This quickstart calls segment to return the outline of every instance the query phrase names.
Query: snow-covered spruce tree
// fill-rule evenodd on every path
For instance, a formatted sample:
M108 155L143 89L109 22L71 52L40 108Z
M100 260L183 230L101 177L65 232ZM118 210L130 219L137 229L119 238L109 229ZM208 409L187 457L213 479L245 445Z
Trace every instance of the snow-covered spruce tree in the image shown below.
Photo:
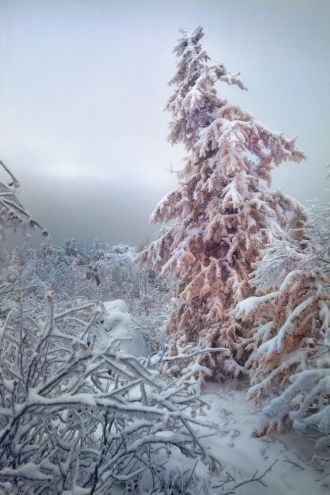
M179 187L164 198L156 208L152 216L152 222L168 223L161 237L150 245L141 255L141 259L150 261L156 267L175 276L178 281L176 292L177 307L169 319L166 332L172 336L171 354L177 354L182 347L205 348L224 346L230 350L234 359L228 357L227 353L212 354L206 358L199 354L196 362L183 371L185 379L199 371L200 378L209 372L205 366L199 367L201 359L211 369L227 373L237 373L246 359L242 343L248 330L231 315L236 304L254 292L249 281L249 275L262 247L269 242L286 237L289 227L300 227L304 217L298 204L280 192L270 192L264 183L270 184L272 168L287 160L298 162L305 157L295 145L295 141L273 132L260 123L249 113L238 106L231 105L217 95L215 84L219 81L246 89L237 74L231 74L222 64L210 65L208 56L201 46L203 30L200 26L190 35L184 32L174 50L178 60L176 74L170 82L175 88L167 106L173 117L170 127L170 143L184 143L187 153L184 169L179 175Z
M305 240L299 243L290 243L286 241L279 241L267 247L250 280L257 289L256 294L237 305L236 312L246 323L253 320L254 328L250 344L251 355L246 364L250 371L251 380L250 397L259 400L273 394L277 396L264 409L264 418L256 429L256 434L282 429L283 425L291 423L296 430L311 427L315 430L319 445L330 445L330 335L329 248L329 205L316 202L311 207L308 221L305 228Z

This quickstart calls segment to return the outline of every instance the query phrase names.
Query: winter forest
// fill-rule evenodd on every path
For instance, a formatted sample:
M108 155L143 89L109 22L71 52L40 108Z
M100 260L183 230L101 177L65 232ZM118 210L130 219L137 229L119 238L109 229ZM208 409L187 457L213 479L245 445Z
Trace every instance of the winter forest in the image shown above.
M325 494L330 488L330 378L329 203L317 199L304 203L271 186L274 171L288 161L299 179L299 166L306 158L297 138L275 132L235 101L235 93L248 91L243 75L229 70L225 60L214 59L206 51L207 30L197 26L192 32L181 29L172 54L176 68L169 83L170 95L165 108L169 123L168 146L181 146L185 156L182 167L174 165L175 189L160 199L150 218L157 228L153 240L136 245L106 242L97 237L93 243L81 243L72 237L58 244L49 228L20 197L25 185L16 171L14 159L0 159L0 495L128 495ZM324 191L328 189L329 170L324 164ZM230 85L232 98L225 98L222 90ZM286 108L280 108L285 123ZM93 196L86 199L93 208Z

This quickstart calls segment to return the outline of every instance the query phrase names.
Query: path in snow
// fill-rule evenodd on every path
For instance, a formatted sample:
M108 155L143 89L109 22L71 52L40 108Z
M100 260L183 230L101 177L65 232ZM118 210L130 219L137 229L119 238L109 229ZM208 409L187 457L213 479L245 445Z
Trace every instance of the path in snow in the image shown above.
M259 438L252 437L251 433L260 413L246 400L244 391L236 391L220 385L210 384L205 394L202 398L210 404L211 408L207 414L207 419L217 425L217 432L216 436L209 438L207 443L212 453L220 459L224 467L224 471L221 475L222 479L227 471L238 480L250 478L257 469L262 474L276 459L277 462L263 480L267 487L255 482L244 485L235 492L240 495L259 495L263 494L272 495L324 495L329 493L330 479L330 468L328 463L328 475L316 464L310 465L313 455L316 453L310 440L302 438L293 433L288 433L271 438L267 437ZM225 492L229 489L230 485L226 484L223 490Z

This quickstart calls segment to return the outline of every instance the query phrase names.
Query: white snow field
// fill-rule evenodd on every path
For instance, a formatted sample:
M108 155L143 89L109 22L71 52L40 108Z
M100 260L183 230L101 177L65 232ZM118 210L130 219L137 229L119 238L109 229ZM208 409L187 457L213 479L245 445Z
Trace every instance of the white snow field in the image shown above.
M226 475L235 477L235 482L227 483L218 489L216 493L234 493L238 495L321 495L329 493L330 479L329 464L322 466L322 452L318 452L314 449L312 440L300 436L292 432L270 437L255 438L251 434L257 422L260 414L250 402L246 400L246 391L232 390L229 385L209 384L205 394L202 398L209 403L210 408L205 419L216 424L217 428L217 435L207 438L207 443L213 455L219 458L223 465L223 471L220 475L220 479L225 479ZM258 469L257 477L264 473L273 464L272 468L262 479L262 484L257 481L245 484L231 492L232 485L251 478Z

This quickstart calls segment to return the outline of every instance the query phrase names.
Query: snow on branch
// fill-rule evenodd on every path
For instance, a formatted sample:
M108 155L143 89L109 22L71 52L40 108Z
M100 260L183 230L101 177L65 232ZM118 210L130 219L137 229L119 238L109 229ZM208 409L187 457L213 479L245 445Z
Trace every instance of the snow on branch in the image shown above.
M275 431L282 431L287 423L291 423L294 429L300 431L308 429L314 429L314 433L317 440L316 446L322 448L330 446L330 406L329 402L330 386L330 368L306 370L294 375L290 379L291 383L287 388L280 396L273 399L263 410L263 418L254 433L258 435Z
M0 166L5 172L9 176L10 180L7 185L4 181L0 181L0 234L3 238L5 232L5 228L9 228L15 230L19 227L28 228L26 227L32 228L37 227L42 231L43 235L47 236L47 232L27 211L22 205L17 198L17 191L19 187L19 183L13 174L5 164L0 159Z
M5 321L1 320L0 373L0 487L10 486L11 494L48 492L65 493L107 493L115 486L124 488L135 484L142 489L161 490L168 482L169 471L164 471L163 466L171 454L191 458L198 458L212 466L219 462L208 453L196 428L208 426L195 417L202 404L196 396L186 396L185 389L172 384L170 395L168 385L155 370L146 368L139 359L115 349L112 341L100 347L97 343L98 333L97 317L101 314L97 305L81 304L76 307L67 302L57 309L53 293L48 293L44 304L33 297L31 292L17 286L12 288L17 300Z

